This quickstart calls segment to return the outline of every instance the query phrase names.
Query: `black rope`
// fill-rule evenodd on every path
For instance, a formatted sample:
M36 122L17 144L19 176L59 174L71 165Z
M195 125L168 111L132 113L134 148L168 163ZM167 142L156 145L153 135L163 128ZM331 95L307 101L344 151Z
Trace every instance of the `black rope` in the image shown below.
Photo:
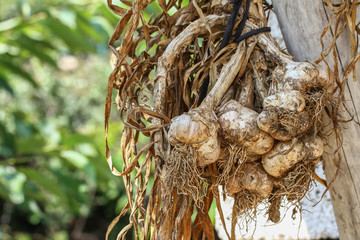
M223 36L223 39L218 50L218 52L228 45L229 42L232 35L232 32L236 21L236 17L240 8L242 1L243 0L234 0L234 5L228 22Z
M260 33L271 31L271 27L264 27L253 30L250 31L242 35L240 34L242 33L245 26L245 23L248 17L249 10L250 4L250 0L246 0L245 10L244 15L236 30L234 42L239 43L244 40L252 36L256 35ZM240 8L242 0L234 0L234 5L231 14L230 18L226 27L226 29L223 36L223 39L218 50L218 52L226 46L227 46L229 42L232 35L232 33L236 20L236 16ZM200 94L199 98L198 105L199 106L206 96L208 90L209 82L209 75L207 75L200 89Z
M232 35L233 29L236 21L236 17L240 8L242 1L243 0L234 0L234 5L228 22L223 36L223 39L218 50L216 51L218 52L226 46L227 46L229 42ZM209 75L207 75L200 89L200 94L198 104L199 106L206 96L208 90L209 82Z
M271 30L271 28L269 27L260 27L262 28L255 29L248 32L240 36L234 40L234 42L239 43L245 39L246 39L253 36L258 34L261 33L266 32L270 32Z
M248 18L248 14L250 5L250 0L246 0L246 3L244 15L240 23L237 28L235 36L235 39L240 37L242 33L245 26L245 23Z
M208 90L209 82L210 80L209 75L207 75L202 85L201 84L200 93L198 104L198 106L200 105L206 96Z

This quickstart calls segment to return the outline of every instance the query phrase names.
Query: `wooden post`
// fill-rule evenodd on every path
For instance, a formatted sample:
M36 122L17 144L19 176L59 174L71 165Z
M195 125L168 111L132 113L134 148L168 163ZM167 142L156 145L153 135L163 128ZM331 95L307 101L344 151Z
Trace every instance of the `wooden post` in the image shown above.
M340 239L347 240L356 240L360 239L360 127L354 122L342 124L343 144L341 151L342 158L340 164L340 172L330 191L333 206L339 231ZM294 1L284 0L272 0L274 7L284 38L289 53L293 55L297 61L315 61L321 54L320 36L332 15L329 9L319 0L298 0ZM360 117L356 114L360 111L360 83L349 80L347 84L345 96L348 101L347 106L358 121ZM336 148L334 137L332 134L325 158L325 173L328 180L332 179L337 169L335 156L334 152ZM347 65L351 56L350 49L350 41L349 34L345 33L337 40L337 52L338 52L342 69ZM329 46L332 36L330 32L325 36L325 48ZM330 56L328 59L330 65L334 64Z

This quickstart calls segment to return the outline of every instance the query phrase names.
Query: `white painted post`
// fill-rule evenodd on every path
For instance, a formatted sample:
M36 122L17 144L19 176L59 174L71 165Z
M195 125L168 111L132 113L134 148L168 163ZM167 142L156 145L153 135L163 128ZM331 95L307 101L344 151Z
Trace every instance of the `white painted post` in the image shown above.
M341 239L346 240L356 240L360 239L360 127L354 122L350 122L342 125L343 136L342 157L339 174L331 189L331 198ZM287 48L290 54L294 56L297 61L314 61L321 54L320 37L321 33L331 17L331 12L323 5L323 1L317 0L298 0L294 1L284 0L272 0L275 12L278 18ZM360 109L360 83L349 80L346 89L346 100L349 100L347 105L358 122L359 118L357 114ZM350 51L350 40L349 35L345 33L337 41L337 49L340 59L339 63L342 68L347 65L351 56ZM337 168L335 164L336 161L334 152L336 148L333 139L330 139L332 143L327 151L325 166L325 173L329 181L334 175ZM330 33L325 36L325 46L328 47L332 37ZM331 65L331 57L327 59ZM333 134L330 138L336 138Z

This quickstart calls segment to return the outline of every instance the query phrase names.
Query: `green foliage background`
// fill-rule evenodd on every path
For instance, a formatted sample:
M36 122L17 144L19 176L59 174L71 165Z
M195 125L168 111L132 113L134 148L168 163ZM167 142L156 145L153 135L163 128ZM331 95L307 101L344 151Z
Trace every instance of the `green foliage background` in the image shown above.
M104 137L103 118L107 79L111 71L108 59L110 54L107 46L107 42L119 18L107 9L106 2L97 0L17 0L1 0L0 9L0 239L103 239L108 225L124 205L126 201L121 178L112 176L106 163L104 153ZM111 124L110 144L115 162L120 162L120 152L117 148L122 127L117 117ZM127 223L121 222L118 229ZM110 237L115 238L115 232Z
M113 176L110 171L105 159L104 120L104 108L108 76L112 71L109 63L110 53L107 43L118 22L119 18L108 9L104 0L1 0L0 7L0 240L85 239L89 240L104 239L107 227L127 203L127 199L122 178ZM119 148L122 127L115 107L110 122L110 134L108 139L114 165L121 171L121 152ZM142 13L146 20L162 11L161 10L156 1ZM128 216L124 216L111 233L108 239L116 239L117 234L128 222ZM215 203L209 211L213 223L215 218ZM114 4L125 7L121 2L113 0ZM133 239L130 232L126 239ZM170 9L168 13L173 14L175 9Z

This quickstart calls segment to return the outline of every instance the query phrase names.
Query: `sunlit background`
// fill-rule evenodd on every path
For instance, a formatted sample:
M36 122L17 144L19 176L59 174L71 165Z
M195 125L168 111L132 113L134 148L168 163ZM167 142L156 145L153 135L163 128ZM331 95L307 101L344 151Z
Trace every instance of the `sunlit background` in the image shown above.
M109 61L110 53L107 43L120 18L107 9L106 0L1 0L0 7L0 240L53 239L57 240L74 239L104 239L106 230L111 221L120 212L126 201L121 178L112 176L105 161L104 130L103 123L107 78L111 71ZM115 111L112 113L110 144L115 162L121 159L118 149L122 125ZM127 223L127 216L117 224L117 231ZM116 231L109 236L114 240Z

